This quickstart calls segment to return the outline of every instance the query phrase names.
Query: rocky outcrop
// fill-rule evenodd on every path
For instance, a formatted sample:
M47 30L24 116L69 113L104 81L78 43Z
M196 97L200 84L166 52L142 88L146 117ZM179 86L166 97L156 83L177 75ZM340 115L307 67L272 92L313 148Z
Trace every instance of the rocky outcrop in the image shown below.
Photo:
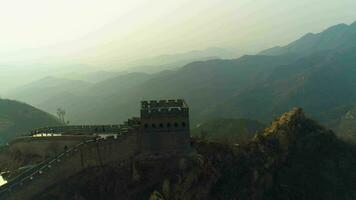
M218 180L212 187L210 194L211 199L246 199L250 200L269 199L348 199L355 196L353 181L356 175L352 170L352 166L356 161L356 154L355 147L338 139L332 131L325 128L314 121L306 117L301 108L295 108L278 118L260 134L257 134L249 144L235 148L217 144L197 144L197 151L208 158L220 175Z

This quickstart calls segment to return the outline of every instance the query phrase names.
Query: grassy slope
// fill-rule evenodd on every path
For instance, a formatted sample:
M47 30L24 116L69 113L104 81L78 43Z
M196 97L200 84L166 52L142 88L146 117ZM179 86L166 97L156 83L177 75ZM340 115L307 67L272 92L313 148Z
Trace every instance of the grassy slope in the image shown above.
M25 133L31 129L44 126L57 125L60 124L55 117L46 113L27 104L22 103L15 101L10 100L0 99L0 142L4 142L9 140L17 135Z

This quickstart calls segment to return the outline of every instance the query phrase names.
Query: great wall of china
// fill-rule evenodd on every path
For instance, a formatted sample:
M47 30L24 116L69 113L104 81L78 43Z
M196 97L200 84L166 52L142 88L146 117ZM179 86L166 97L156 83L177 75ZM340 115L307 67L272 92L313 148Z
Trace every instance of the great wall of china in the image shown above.
M30 144L23 152L32 151L30 147L38 146L50 146L57 140L60 146L65 145L66 149L62 152L51 157L8 181L8 183L0 187L0 199L5 200L30 200L35 196L59 182L63 181L72 176L87 168L100 166L113 163L120 165L126 164L132 160L135 156L141 155L160 154L184 154L190 152L189 115L189 110L187 104L182 100L143 101L141 104L141 117L130 119L122 125L88 126L49 127L33 130L29 136L18 139L16 143L22 142L21 147ZM47 135L45 140L37 134ZM100 133L102 135L108 134L108 137L99 137ZM38 152L43 152L45 148L41 150L36 147ZM50 136L54 134L61 134L58 136ZM75 140L77 136L81 140ZM74 142L69 145L68 141ZM51 141L50 145L45 143Z

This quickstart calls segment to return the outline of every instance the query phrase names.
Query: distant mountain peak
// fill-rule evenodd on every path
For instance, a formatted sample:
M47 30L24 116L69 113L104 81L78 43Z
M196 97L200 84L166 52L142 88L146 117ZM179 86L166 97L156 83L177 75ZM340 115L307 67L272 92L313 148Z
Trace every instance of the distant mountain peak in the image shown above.
M348 25L343 23L332 26L319 33L308 33L296 40L292 42L285 46L279 47L274 47L261 51L260 54L265 55L271 55L294 54L303 56L312 54L318 51L330 50L334 49L343 48L348 48L356 46L355 42L356 38L356 32L355 30L356 22L352 23L354 24Z
M332 26L328 28L324 31L322 33L333 31L339 31L349 28L349 25L345 24L346 23L343 23L339 24Z
M303 39L310 38L316 36L316 34L314 33L308 33L306 34L299 39Z

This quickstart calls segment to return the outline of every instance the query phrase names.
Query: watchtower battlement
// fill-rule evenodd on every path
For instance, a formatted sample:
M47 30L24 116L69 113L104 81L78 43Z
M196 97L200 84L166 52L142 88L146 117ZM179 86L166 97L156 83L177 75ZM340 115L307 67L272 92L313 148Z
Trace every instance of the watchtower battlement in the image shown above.
M189 151L190 134L189 121L189 108L186 102L182 98L177 100L165 100L153 101L155 100L141 102L141 124L140 128L141 138L141 150L146 151L155 152L162 151L177 151L182 152Z
M157 100L146 101L142 101L141 104L141 119L144 118L160 117L171 116L175 116L188 117L189 115L189 109L186 103L183 99L179 99L177 100L163 100L155 101Z
M143 101L141 102L142 108L147 108L164 107L187 107L187 106L186 102L182 99L178 99L176 100L172 99L170 100L162 100L156 101L158 100Z

